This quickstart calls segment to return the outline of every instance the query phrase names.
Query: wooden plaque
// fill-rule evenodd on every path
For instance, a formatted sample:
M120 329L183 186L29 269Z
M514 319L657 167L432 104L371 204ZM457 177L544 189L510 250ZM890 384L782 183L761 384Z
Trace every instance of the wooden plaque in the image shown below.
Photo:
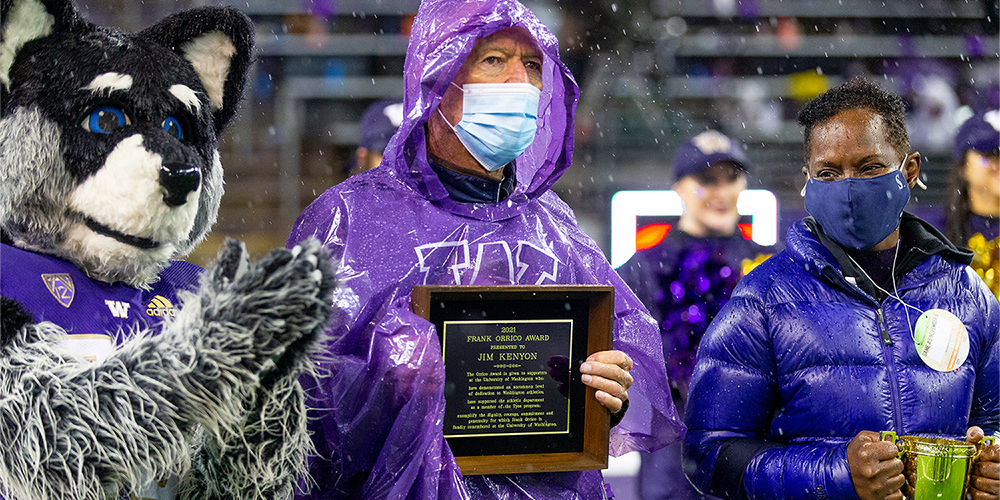
M579 367L591 353L612 349L614 286L598 285L449 286L413 286L412 307L415 313L435 324L441 342L445 367L445 408L444 433L463 475L572 471L608 468L609 413L594 397L595 390L581 384Z

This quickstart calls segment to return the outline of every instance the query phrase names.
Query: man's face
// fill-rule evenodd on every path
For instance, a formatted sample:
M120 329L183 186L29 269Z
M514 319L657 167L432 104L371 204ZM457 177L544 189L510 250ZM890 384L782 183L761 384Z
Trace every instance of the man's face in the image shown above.
M740 194L747 186L746 176L736 164L726 161L715 163L698 174L684 176L674 184L673 189L680 197L684 205L684 211L682 229L692 235L701 237L711 235L730 235L736 230L739 218L736 204Z
M892 146L889 142L884 122L881 116L867 109L848 109L813 127L808 163L802 170L807 177L822 181L835 181L853 177L858 178L872 178L891 172L900 166L904 159ZM919 170L919 160L913 161L911 156L907 156L908 160L904 173L912 189L916 181Z
M466 83L529 83L542 90L542 53L534 39L524 28L510 26L487 37L476 40L473 50L452 82L460 88ZM439 108L451 124L457 124L462 118L463 93L454 86L449 86L442 98Z

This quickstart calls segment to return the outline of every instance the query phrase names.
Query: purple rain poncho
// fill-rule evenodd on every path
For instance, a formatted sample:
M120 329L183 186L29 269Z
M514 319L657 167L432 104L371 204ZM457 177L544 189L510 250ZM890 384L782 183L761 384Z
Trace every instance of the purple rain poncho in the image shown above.
M613 284L616 288L614 348L625 352L635 361L629 408L623 421L611 431L610 454L657 449L683 436L685 430L670 399L657 325L612 268L599 248L578 226L571 210L549 188L571 164L573 121L579 90L572 76L558 58L557 40L527 9L512 0L493 1L424 1L415 20L405 66L404 121L389 144L380 167L353 177L324 193L300 216L289 238L289 246L313 235L330 247L339 267L340 288L335 297L339 312L328 362L321 368L330 374L317 383L306 381L311 398L310 425L319 454L310 467L316 484L305 498L401 498L594 499L606 495L600 471L462 477L442 433L444 368L439 341L432 325L410 311L410 289L416 284ZM454 203L426 160L425 125L477 39L509 26L523 26L535 37L545 54L537 136L531 146L516 161L517 188L506 200L495 204Z

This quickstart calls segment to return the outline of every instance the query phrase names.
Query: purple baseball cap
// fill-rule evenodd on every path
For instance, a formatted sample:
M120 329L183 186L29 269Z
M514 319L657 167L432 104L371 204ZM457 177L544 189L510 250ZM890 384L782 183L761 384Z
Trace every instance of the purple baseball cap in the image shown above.
M969 149L979 152L992 152L1000 149L1000 110L991 110L983 113L978 113L967 119L959 128L956 134L954 153L956 159L962 160Z
M401 99L379 100L368 107L362 117L360 124L359 146L371 150L381 152L385 149L390 139L395 133L403 118L403 107Z
M673 173L675 182L685 176L698 174L716 162L729 161L734 163L744 171L749 171L749 165L741 144L716 130L708 130L695 136L678 147L673 160Z

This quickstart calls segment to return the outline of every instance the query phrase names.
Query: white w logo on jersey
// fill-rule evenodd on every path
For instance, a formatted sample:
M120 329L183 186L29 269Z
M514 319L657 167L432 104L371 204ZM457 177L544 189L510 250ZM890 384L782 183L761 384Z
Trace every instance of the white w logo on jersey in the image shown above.
M105 300L105 302L109 308L113 316L117 318L128 318L128 311L131 304L119 301Z

